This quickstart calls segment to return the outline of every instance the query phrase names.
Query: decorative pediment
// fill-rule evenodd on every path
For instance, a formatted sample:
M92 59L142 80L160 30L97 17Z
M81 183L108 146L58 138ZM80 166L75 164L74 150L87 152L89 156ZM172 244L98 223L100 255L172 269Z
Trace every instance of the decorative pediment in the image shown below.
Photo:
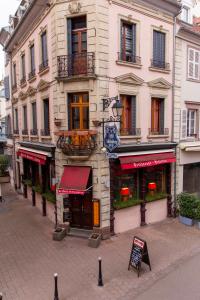
M49 88L50 83L42 79L41 79L38 84L37 86L37 90L40 91L44 90L48 88Z
M132 73L127 73L129 74L122 75L115 78L116 82L118 83L130 85L142 85L144 81L144 80Z
M156 79L152 81L148 82L148 86L150 87L162 89L170 89L172 85L167 81L163 78L159 78L157 79Z
M27 95L30 96L34 95L37 91L37 89L32 87L33 86L29 86L26 92Z
M27 96L27 94L21 91L20 92L18 96L19 99L24 100Z

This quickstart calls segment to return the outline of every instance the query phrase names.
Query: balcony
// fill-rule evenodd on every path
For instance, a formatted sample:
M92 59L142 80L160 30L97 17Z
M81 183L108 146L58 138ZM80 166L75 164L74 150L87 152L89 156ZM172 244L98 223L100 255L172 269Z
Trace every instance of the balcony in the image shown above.
M138 65L141 65L141 57L131 54L124 53L118 52L118 62L121 62L119 61L123 62L130 63Z
M156 129L149 128L149 136L161 136L159 135L164 136L162 135L166 136L169 136L169 130L168 128L158 129L160 130Z
M141 128L121 128L120 131L120 136L135 136L140 137L141 135Z
M153 59L152 58L151 63L150 69L158 69L168 71L170 71L170 64L165 62L166 61L157 60Z
M42 62L39 66L39 73L41 73L46 70L48 69L48 60L46 60L42 61Z
M35 69L33 69L32 71L31 69L31 73L30 71L28 75L28 80L31 81L34 77L35 79L36 72L35 74Z
M28 129L22 129L22 135L28 135Z
M15 135L19 135L19 129L14 129L13 132Z
M38 129L31 129L30 131L30 135L35 136L39 135L38 134Z
M55 134L59 137L57 143L57 147L62 150L63 153L69 157L69 159L74 160L87 160L92 153L96 149L97 145L96 141L97 131L93 130L85 130L83 131L59 131L59 132Z
M93 52L85 52L87 53L74 54L68 55L58 56L57 60L58 66L58 78L61 79L69 78L77 76L80 77L80 76L87 77L95 77L95 56Z
M41 129L41 135L42 137L49 136L50 136L50 129L48 128L44 128L46 129Z

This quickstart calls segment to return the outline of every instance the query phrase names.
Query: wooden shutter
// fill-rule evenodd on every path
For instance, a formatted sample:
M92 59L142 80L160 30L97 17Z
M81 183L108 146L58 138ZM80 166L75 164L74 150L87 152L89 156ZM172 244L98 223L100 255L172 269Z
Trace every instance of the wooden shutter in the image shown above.
M68 51L68 55L72 54L72 21L69 17L69 19L67 19L67 41Z
M136 96L132 96L131 99L131 126L133 130L133 132L136 132Z
M164 100L162 99L160 99L159 112L159 128L160 134L164 134Z
M33 125L33 129L37 130L37 116L36 107L36 103L32 103L32 117Z
M24 129L27 129L27 106L23 106L24 116Z
M45 99L43 103L44 103L44 128L45 130L49 130L50 126L49 121L49 99Z
M200 56L200 52L195 50L191 48L189 48L188 51L188 78L197 79L198 81L199 77L199 68Z
M132 39L133 45L132 52L133 56L136 56L136 24L133 24L132 27L132 37L133 35Z
M42 61L43 63L47 61L48 60L47 47L47 35L46 31L42 34L41 39L42 37Z
M153 62L155 66L158 65L160 67L164 67L165 59L165 33L164 33L154 30L153 33Z
M31 71L34 71L35 69L35 60L34 49L34 45L32 45L30 49L31 61Z
M187 111L186 109L182 109L181 112L181 127L180 125L181 131L181 138L182 140L187 138Z
M9 80L9 76L6 76L4 79L4 84L5 92L5 96L6 100L9 100L10 98L10 87Z

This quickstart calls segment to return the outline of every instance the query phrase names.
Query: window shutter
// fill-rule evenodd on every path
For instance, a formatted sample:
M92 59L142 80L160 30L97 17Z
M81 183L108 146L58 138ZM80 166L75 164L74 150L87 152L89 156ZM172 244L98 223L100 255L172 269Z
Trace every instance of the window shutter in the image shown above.
M46 99L44 101L44 129L49 130L50 126L49 121L49 101L50 100Z
M133 43L133 47L132 52L133 56L136 56L136 24L133 24L132 27L132 33L133 39L132 37Z
M9 76L6 76L4 79L5 94L6 101L7 100L11 99L10 98L10 89L9 80Z
M69 17L69 19L67 19L67 41L68 51L68 55L72 54L72 21Z
M160 100L160 104L159 119L159 124L160 126L159 125L160 129L159 127L160 134L164 134L164 100Z
M35 53L34 46L33 44L31 48L30 47L31 57L31 71L34 71L35 69L35 55L34 51Z
M36 103L32 103L32 108L33 120L32 118L33 122L33 129L37 130L37 123L36 108Z
M42 61L43 63L47 61L48 60L47 47L47 35L46 30L42 35L41 37L42 41Z
M24 113L24 129L27 129L27 106L25 106L23 107Z
M155 67L157 63L157 65L160 66L165 63L165 33L164 33L154 30L153 33L153 60Z
M71 98L72 97L68 96L68 130L69 130L73 129L71 127Z
M187 138L187 111L186 109L182 109L181 112L181 138L182 140Z
M195 69L194 64L195 66L195 51L193 49L189 48L188 53L188 77L190 78L194 78Z
M195 62L194 77L195 79L199 79L199 52L197 51L195 51Z
M136 96L132 96L131 99L131 126L133 130L133 132L136 132Z

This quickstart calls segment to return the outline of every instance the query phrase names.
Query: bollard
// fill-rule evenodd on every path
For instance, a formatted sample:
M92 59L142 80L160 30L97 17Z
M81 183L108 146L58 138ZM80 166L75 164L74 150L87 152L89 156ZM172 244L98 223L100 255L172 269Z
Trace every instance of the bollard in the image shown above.
M55 286L54 295L54 300L59 300L58 291L58 275L56 272L54 275Z
M0 300L4 299L3 298L3 294L1 292L0 294Z
M98 286L102 287L103 286L102 271L102 261L101 257L98 258L99 264L99 273L98 282Z

